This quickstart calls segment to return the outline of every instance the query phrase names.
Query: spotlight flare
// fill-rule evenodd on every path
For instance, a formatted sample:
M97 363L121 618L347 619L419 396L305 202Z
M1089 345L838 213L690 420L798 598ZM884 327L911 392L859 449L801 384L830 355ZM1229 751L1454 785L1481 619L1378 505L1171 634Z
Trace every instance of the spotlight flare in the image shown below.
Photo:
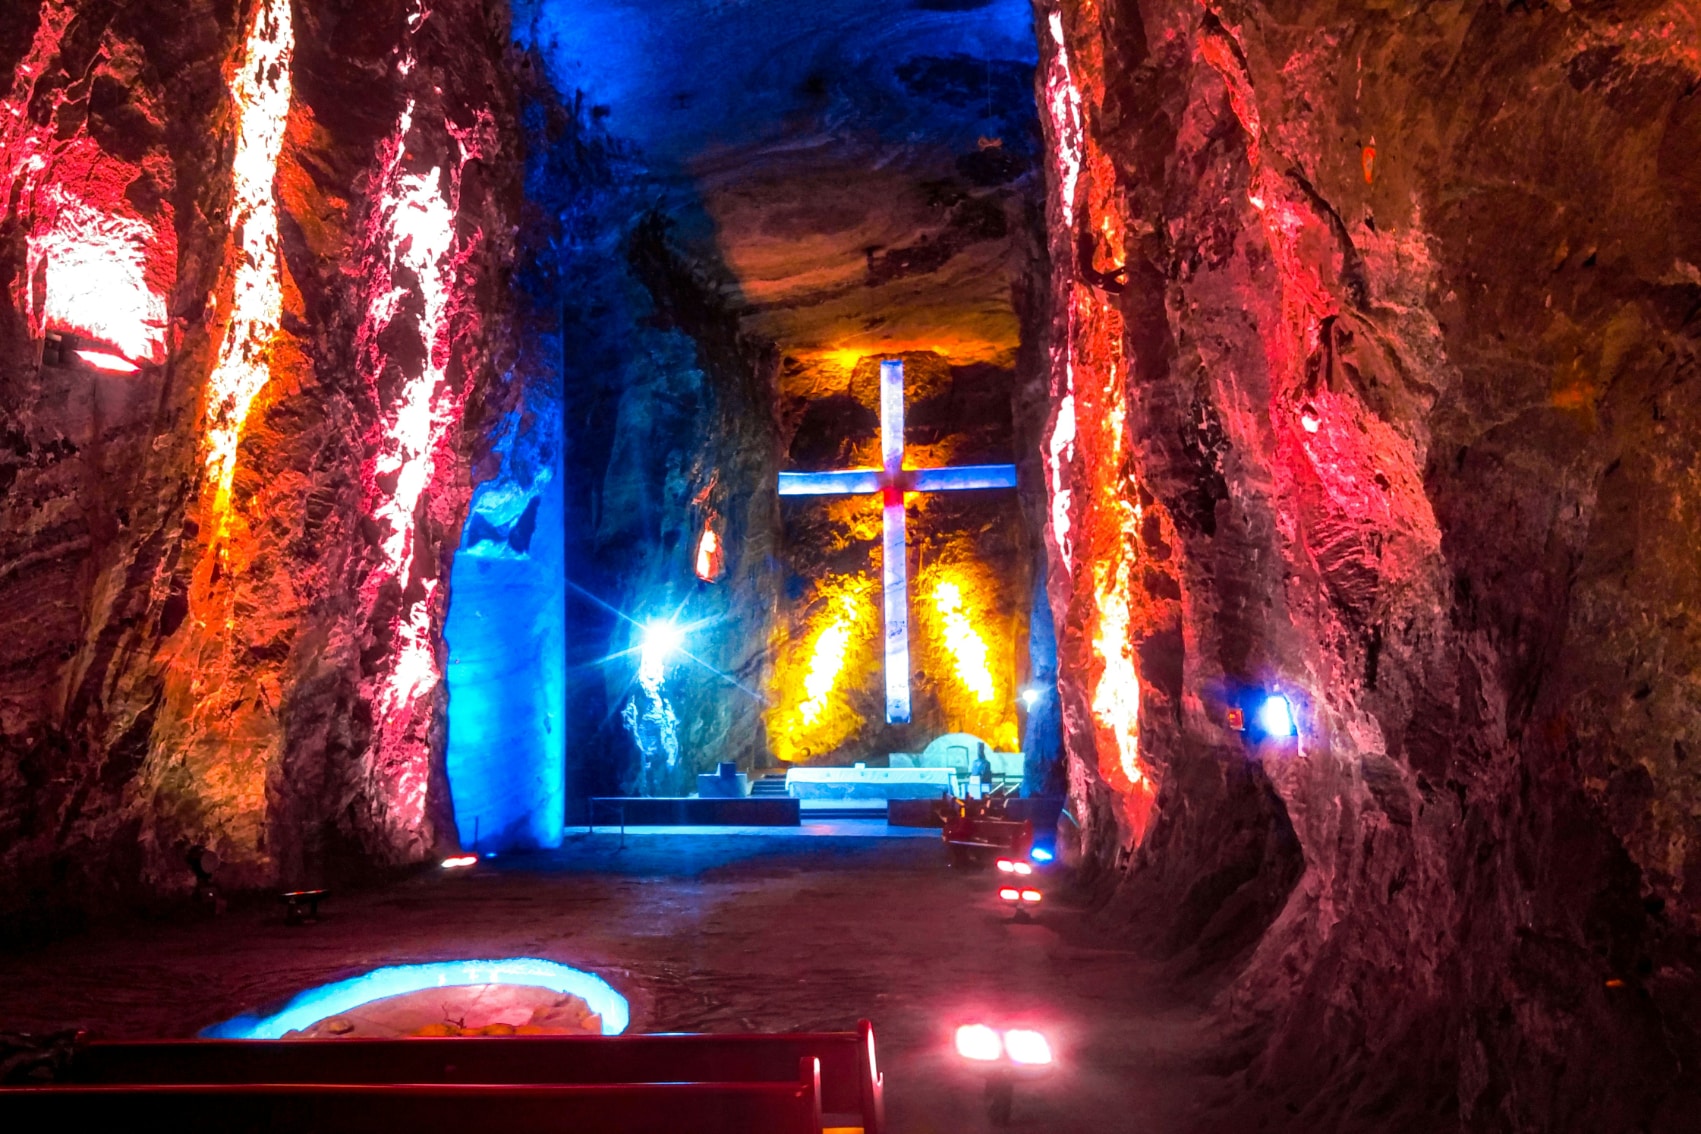
M955 1044L958 1054L967 1059L983 1062L999 1061L1003 1054L1003 1043L995 1029L982 1024L960 1026L956 1031Z
M1025 1065L1047 1065L1053 1063L1053 1054L1048 1041L1042 1033L1028 1029L1012 1029L1005 1032L1003 1042L1010 1059L1013 1063Z
M647 685L658 687L664 676L667 664L674 654L682 649L684 641L683 631L672 620L659 620L645 623L641 635L639 679Z

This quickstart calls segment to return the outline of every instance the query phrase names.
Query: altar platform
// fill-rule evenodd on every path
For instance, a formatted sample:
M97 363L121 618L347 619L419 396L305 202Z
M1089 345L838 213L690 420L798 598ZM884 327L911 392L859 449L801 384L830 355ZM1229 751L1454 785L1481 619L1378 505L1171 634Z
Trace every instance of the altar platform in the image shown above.
M763 795L742 797L646 797L626 796L592 797L587 803L584 819L586 825L653 826L674 828L684 826L796 827L802 819L799 800L785 796Z
M957 794L959 777L954 769L942 767L869 767L863 763L849 767L802 767L789 769L784 777L788 796L807 802L823 801L846 802L852 801L879 807L894 799L936 799Z
M678 826L628 825L624 833L627 837L684 835L706 838L736 836L766 839L822 838L828 839L924 839L937 843L940 837L938 829L925 829L889 825L883 814L872 818L839 817L835 818L806 818L796 826L779 827L769 826L690 825ZM569 831L569 838L620 836L620 826L600 822L594 827Z

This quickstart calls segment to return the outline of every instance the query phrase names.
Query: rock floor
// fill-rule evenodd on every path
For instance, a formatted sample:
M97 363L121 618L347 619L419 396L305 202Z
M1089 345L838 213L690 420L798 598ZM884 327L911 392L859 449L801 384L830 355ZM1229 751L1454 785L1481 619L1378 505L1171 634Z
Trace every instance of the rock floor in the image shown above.
M255 905L197 924L148 923L107 930L6 959L0 970L0 1030L42 1031L77 1027L103 1038L184 1037L225 1018L384 964L533 955L597 971L630 998L637 1032L849 1029L860 1016L873 1020L887 1085L889 1116L897 1134L940 1134L987 1129L979 1079L950 1050L956 1023L1005 1016L1038 1022L1053 1038L1060 1064L1049 1081L1019 1087L1012 1130L1056 1134L1178 1131L1200 1120L1194 1104L1212 1087L1201 1068L1210 1048L1198 1008L1173 996L1140 957L1095 940L1068 901L1048 900L1034 925L1014 925L995 897L995 873L953 873L936 844L924 840L655 834L573 837L559 853L489 860L466 872L433 870L384 888L331 895L316 926L287 927L278 908Z

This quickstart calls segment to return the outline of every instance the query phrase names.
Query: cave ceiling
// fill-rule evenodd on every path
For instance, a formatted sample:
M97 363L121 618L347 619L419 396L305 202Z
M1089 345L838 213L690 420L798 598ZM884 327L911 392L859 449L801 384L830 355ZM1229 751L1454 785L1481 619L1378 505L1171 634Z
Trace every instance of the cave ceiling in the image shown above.
M1027 210L1037 144L1032 78L1036 53L1029 5L1022 0L918 0L889 4L834 0L799 5L789 0L624 0L534 0L515 5L516 37L541 51L553 82L566 95L582 94L592 119L634 149L655 181L658 203L674 222L675 237L717 283L748 335L772 341L800 365L846 363L859 353L938 349L954 363L1011 363L1019 335L1011 288L1030 260Z

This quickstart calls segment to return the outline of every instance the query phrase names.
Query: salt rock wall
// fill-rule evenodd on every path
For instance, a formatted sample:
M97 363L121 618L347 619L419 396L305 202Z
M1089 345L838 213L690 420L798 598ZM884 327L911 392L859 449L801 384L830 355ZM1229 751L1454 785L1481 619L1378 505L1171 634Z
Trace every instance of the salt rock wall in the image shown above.
M1050 151L1052 417L1047 439L1050 559L1072 789L1085 829L1082 858L1112 896L1104 916L1134 923L1186 973L1215 972L1234 1047L1230 1115L1277 1129L1675 1130L1694 1120L1701 926L1701 790L1695 609L1701 288L1701 19L1694 4L1643 0L1614 3L1041 1L1039 93ZM1228 711L1275 689L1298 707L1298 740L1262 740L1236 728Z
M0 123L6 202L0 233L0 432L6 439L0 463L0 908L48 912L185 887L184 849L203 842L221 853L227 885L323 879L345 864L415 860L452 838L442 773L444 584L470 491L469 470L507 396L494 378L501 349L501 270L518 180L496 123L505 119L500 10L486 4L277 0L152 5L48 0L8 5L0 23L0 64L11 78ZM42 356L41 335L66 331L116 357L122 373L103 373L76 357Z

